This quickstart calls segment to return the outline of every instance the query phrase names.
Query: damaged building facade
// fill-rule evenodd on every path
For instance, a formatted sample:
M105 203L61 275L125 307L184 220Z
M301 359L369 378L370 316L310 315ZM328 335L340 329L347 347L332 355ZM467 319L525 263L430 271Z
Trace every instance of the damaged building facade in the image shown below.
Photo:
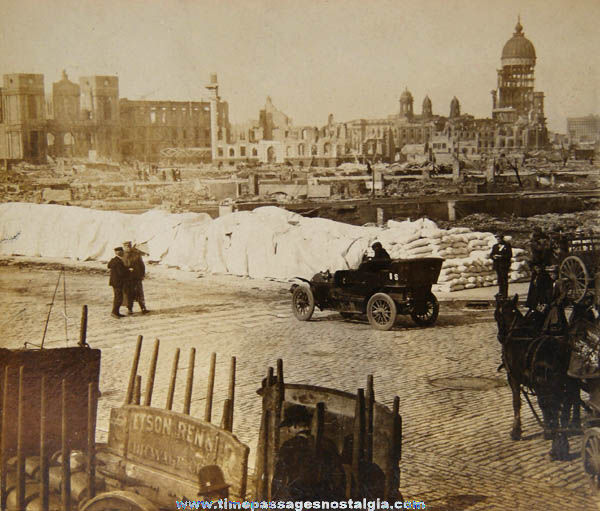
M166 101L129 100L119 97L119 81L117 76L98 75L82 77L74 84L64 70L60 81L53 83L51 96L46 100L44 88L44 76L40 74L9 74L3 76L3 86L0 91L0 160L18 161L22 160L42 164L48 157L75 157L111 160L137 160L155 162L162 158L186 158L198 161L211 161L212 108L217 112L214 129L219 137L225 136L229 127L227 102L221 101ZM211 77L216 84L216 74Z
M269 96L256 121L239 124L229 123L229 104L220 97L217 75L212 74L206 88L208 97L201 101L156 101L119 99L119 82L116 76L92 76L80 78L78 84L71 82L64 71L61 80L53 84L51 100L46 104L44 94L44 76L37 74L5 74L0 96L0 159L42 162L47 157L80 157L152 162L163 160L211 161L219 166L226 165L265 163L286 164L301 167L313 166L334 167L345 162L392 162L406 159L408 153L421 153L431 161L441 163L461 157L493 156L507 152L521 152L546 148L549 144L544 111L544 92L534 91L535 47L525 36L519 19L512 36L504 45L501 56L501 68L497 72L497 89L493 90L491 118L479 118L463 113L457 97L451 99L447 116L435 114L429 96L423 99L421 113L415 113L413 94L406 89L400 94L398 111L382 119L359 119L339 123L330 113L325 126L294 126L291 118L277 108Z
M324 127L295 126L287 115L276 108L269 96L258 120L242 125L232 126L226 137L216 140L213 152L213 160L232 165L246 160L269 163L285 163L296 166L313 166L332 167L348 161L394 162L406 160L417 153L436 163L448 163L458 158L478 158L516 151L521 152L547 148L549 144L544 107L544 93L534 90L535 47L525 36L519 19L512 37L505 43L501 56L501 68L497 72L498 88L492 92L492 106L491 117L479 118L461 112L461 104L456 96L450 100L447 116L434 114L432 102L428 95L423 100L420 114L414 111L414 97L407 88L400 94L398 112L382 119L358 119L342 123L335 123L332 114Z

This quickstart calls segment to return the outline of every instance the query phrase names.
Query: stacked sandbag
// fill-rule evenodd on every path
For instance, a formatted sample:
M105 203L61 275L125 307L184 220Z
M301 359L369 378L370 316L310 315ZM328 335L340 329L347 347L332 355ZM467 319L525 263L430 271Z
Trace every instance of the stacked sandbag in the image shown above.
M139 215L135 215L55 205L9 203L0 205L0 254L107 261L113 256L113 247L129 240L142 245L148 261L189 270L263 278L289 279L295 277L311 278L317 272L357 268L374 241L380 241L392 258L404 259L430 257L444 258L438 289L448 291L492 285L496 278L489 255L495 240L492 234L472 231L466 228L439 229L435 223L427 219L399 222L390 220L385 227L367 226L360 227L320 218L307 218L280 208L264 207L251 211L237 212L214 219L205 214L173 214L156 210ZM524 251L514 248L510 279L514 281L528 275Z

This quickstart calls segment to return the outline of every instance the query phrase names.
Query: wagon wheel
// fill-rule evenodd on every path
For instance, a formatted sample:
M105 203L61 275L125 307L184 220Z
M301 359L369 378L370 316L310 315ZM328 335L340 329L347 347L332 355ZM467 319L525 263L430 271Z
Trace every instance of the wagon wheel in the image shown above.
M565 280L567 284L567 295L570 301L574 303L579 303L585 295L589 284L589 274L583 261L578 256L568 256L563 261L560 267L559 274L560 278Z
M315 305L314 296L310 288L306 286L298 286L294 291L292 297L292 310L295 317L301 321L309 321L313 314Z
M593 427L586 430L582 446L582 458L584 471L590 476L590 481L593 492L597 495L600 494L600 427Z
M113 491L104 493L98 495L81 506L80 511L159 511L158 507L150 501L144 497L135 493L127 491Z
M439 304L436 297L433 293L429 293L429 294L424 301L420 301L414 304L411 310L411 317L416 324L422 326L431 326L436 322L439 312Z
M373 328L380 330L387 330L391 329L395 322L397 315L397 311L396 304L390 296L384 293L375 293L369 300L367 306L367 314L369 322Z

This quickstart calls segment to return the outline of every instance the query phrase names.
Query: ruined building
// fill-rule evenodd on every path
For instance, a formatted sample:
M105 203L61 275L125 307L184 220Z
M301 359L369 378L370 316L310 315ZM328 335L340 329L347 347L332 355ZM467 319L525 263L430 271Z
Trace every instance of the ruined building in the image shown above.
M3 76L3 86L0 90L0 159L19 160L28 160L34 162L44 162L46 158L46 114L44 88L44 77L40 74L8 74Z

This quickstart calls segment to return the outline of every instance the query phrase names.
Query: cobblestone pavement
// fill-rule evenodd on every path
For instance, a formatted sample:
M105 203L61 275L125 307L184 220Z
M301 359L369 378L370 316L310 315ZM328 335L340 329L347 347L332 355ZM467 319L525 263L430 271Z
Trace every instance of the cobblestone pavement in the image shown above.
M338 314L317 312L311 322L298 322L291 314L288 285L242 279L209 277L180 282L153 274L145 284L147 302L153 313L115 320L109 317L111 294L106 275L87 271L68 271L67 280L69 345L76 343L81 305L89 305L88 343L102 350L101 391L98 440L105 439L110 407L122 405L137 334L145 335L139 373L145 378L154 339L160 338L160 352L153 404L160 407L165 403L172 356L177 347L182 349L175 401L181 406L189 349L196 347L195 395L191 413L202 417L210 352L217 352L214 421L220 421L223 402L226 394L230 356L237 356L234 433L251 447L251 461L253 465L260 414L260 401L255 392L269 365L274 366L278 357L283 359L286 381L332 387L351 392L366 385L366 374L374 374L376 399L391 407L394 396L399 396L403 425L402 491L405 498L423 501L432 510L556 509L597 509L589 490L579 455L581 436L570 437L572 460L565 462L551 462L548 455L551 442L544 440L530 411L524 403L523 414L524 441L514 442L509 437L512 418L511 396L503 374L496 371L501 357L492 310L470 311L443 303L436 327L424 329L413 326L409 318L401 317L394 331L378 332L362 321L343 321ZM24 340L39 343L58 272L5 263L0 269L2 347L20 347ZM51 317L45 346L56 347L65 345L62 293L58 293ZM481 390L451 390L445 378L476 377Z

